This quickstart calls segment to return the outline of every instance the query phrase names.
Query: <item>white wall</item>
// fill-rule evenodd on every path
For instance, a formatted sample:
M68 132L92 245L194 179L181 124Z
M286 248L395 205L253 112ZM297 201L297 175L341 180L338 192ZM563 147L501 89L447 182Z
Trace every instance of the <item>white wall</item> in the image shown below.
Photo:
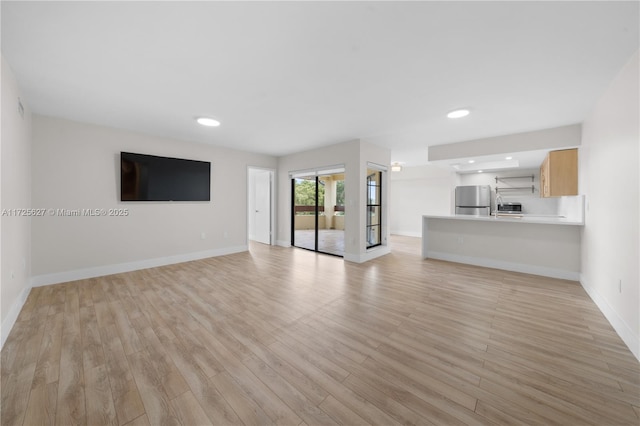
M291 239L291 181L288 173L292 172L341 165L345 167L345 259L357 262L365 261L377 255L367 253L365 233L366 213L366 171L368 162L388 166L390 162L390 151L359 140L355 140L281 157L278 161L278 209L277 244L284 246L289 246ZM386 253L389 228L387 223L387 231L383 237L384 248L376 249L377 254ZM388 186L388 173L384 173L383 190ZM383 213L383 219L389 215L388 208Z
M579 170L581 191L585 192L587 205L584 230L582 236L582 284L638 359L640 359L640 290L639 275L640 243L639 226L640 215L639 204L639 139L639 56L637 52L611 84L597 103L583 125L583 136ZM621 280L622 291L618 288Z
M31 264L30 225L31 221L30 217L12 215L10 209L23 209L31 207L31 114L22 100L25 109L22 117L18 110L19 88L9 65L2 56L1 65L1 116L2 120L0 156L1 160L1 186L0 209L6 213L1 216L0 281L0 315L2 322L0 347L4 343L30 290L30 270Z
M449 169L451 168L431 165L414 167L405 167L399 172L391 172L390 216L390 226L392 234L420 237L422 233L422 215L447 215L451 214L453 190L457 184L457 175Z
M129 215L125 217L61 217L49 215L32 220L33 285L53 283L246 250L247 246L247 166L275 168L277 158L200 144L161 138L110 128L35 115L33 122L33 207L49 209L128 209ZM119 151L211 161L211 202L120 202Z

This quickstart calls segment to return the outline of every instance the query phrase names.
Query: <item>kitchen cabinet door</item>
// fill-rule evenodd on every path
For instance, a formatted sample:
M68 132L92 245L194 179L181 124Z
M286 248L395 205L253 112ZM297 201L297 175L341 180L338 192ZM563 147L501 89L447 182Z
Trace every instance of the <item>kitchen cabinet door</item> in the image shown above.
M578 154L577 149L570 149L566 150L550 151L541 166L540 171L540 177L541 197L569 196L578 194Z

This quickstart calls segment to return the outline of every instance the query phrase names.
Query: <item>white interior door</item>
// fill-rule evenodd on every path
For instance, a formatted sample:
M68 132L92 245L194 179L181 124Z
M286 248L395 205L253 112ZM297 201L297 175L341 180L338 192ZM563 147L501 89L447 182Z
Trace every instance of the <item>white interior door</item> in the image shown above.
M253 217L254 230L250 233L255 241L271 245L271 172L267 170L256 170L253 177L254 190Z

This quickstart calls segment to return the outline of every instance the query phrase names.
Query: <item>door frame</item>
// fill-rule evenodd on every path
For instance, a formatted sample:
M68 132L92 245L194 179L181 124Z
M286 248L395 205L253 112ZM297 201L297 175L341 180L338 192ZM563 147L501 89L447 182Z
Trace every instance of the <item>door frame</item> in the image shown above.
M275 193L276 187L275 183L276 171L275 169L256 166L247 166L247 185L246 226L246 244L248 245L250 240L249 236L250 230L250 216L253 212L250 211L252 190L253 182L251 178L251 172L252 170L269 172L270 178L270 203L269 216L270 228L269 245L275 245L275 236L276 216Z

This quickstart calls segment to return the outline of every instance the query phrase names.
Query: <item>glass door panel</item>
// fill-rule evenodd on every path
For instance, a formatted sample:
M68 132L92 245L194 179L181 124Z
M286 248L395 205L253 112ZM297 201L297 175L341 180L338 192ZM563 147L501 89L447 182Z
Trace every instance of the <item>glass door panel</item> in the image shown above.
M318 202L320 214L318 224L318 243L317 250L324 253L342 256L344 255L344 221L345 217L344 200L344 173L337 174L328 174L318 176Z
M369 169L367 171L367 207L366 228L367 248L369 248L381 245L381 228L382 220L381 213L382 209L381 202L381 193L382 172L377 170Z
M317 225L317 217L316 213L317 197L317 189L316 176L308 176L306 177L299 177L292 179L293 206L292 207L292 245L298 247L316 251Z

